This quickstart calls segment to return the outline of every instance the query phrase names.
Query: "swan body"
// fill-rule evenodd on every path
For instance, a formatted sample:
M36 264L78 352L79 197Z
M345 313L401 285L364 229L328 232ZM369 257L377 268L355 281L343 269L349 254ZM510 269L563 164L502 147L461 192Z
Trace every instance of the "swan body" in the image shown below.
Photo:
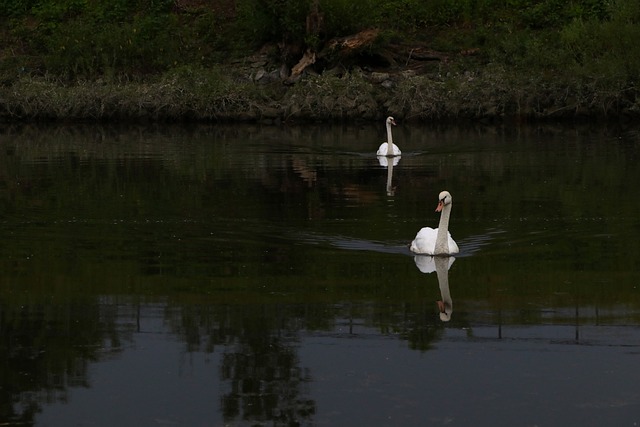
M418 232L410 247L411 251L418 254L435 255L451 255L459 252L458 246L451 236L448 230L449 221L452 203L452 197L448 191L442 191L439 195L439 200L436 212L441 212L439 226L436 230L429 227L424 227Z
M384 156L389 157L400 156L401 152L397 145L393 144L393 140L391 126L396 124L396 123L393 117L389 116L386 120L387 142L382 143L379 148L376 154L378 156Z
M458 253L459 249L456 243L452 238L450 233L446 231L446 239L447 247L438 251L436 250L439 228L434 229L430 227L423 227L417 234L411 245L411 251L417 254L434 255L449 255Z

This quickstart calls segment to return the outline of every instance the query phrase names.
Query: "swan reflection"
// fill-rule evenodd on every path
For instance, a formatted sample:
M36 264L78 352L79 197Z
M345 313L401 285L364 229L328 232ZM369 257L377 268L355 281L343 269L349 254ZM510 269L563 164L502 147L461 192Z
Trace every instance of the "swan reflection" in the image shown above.
M437 275L441 296L441 300L437 301L441 321L447 322L451 319L452 311L452 300L449 288L448 276L448 272L456 258L454 257L438 257L418 255L414 257L414 261L419 270L423 273L429 274L435 271Z
M397 166L401 158L401 156L389 157L379 155L377 156L379 163L379 165L383 167L389 167L390 164L393 168L393 166ZM388 161L391 160L391 162Z
M390 158L383 156L378 156L379 165L387 168L387 174L386 191L388 196L393 196L395 193L395 188L392 183L393 177L393 168L398 164L401 157L396 157Z

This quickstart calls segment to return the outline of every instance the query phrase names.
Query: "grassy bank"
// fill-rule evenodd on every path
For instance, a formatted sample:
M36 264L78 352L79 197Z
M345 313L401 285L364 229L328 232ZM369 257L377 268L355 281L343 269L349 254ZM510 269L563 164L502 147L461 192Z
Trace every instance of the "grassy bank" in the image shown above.
M66 120L132 120L255 121L268 122L322 120L374 120L389 114L405 120L450 120L454 119L517 120L607 118L640 118L640 101L635 90L625 86L613 87L610 82L547 79L541 75L519 76L503 67L489 66L477 72L451 73L444 77L426 75L398 77L389 88L372 81L361 71L340 76L309 76L290 87L275 83L267 86L249 82L237 83L219 73L217 79L210 81L200 75L188 78L126 83L80 81L65 86L58 81L33 77L20 79L4 90L0 115L4 120L27 119Z
M610 117L640 117L638 90L640 59L635 45L640 38L640 4L635 0L492 0L418 1L270 0L172 1L0 0L0 94L0 116L4 120L44 119L97 120L123 119L142 120L371 120L389 114L408 119L518 119ZM327 49L333 42L368 28L377 28L376 39L350 52ZM318 58L294 81L285 81L305 51L318 52ZM398 54L398 45L410 53L419 48L433 53L429 60L409 62L410 55ZM260 61L251 60L260 51Z

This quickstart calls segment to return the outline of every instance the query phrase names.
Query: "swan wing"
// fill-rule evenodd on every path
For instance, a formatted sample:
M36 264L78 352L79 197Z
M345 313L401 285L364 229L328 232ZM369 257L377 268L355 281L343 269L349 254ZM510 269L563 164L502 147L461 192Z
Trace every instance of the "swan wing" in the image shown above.
M459 253L459 248L456 242L452 238L450 233L448 233L448 242L449 254L455 254Z
M430 227L423 227L417 234L415 238L412 242L410 248L411 251L418 254L422 254L433 255L435 250L435 244L437 236L437 230Z
M386 156L387 154L388 143L386 142L385 142L380 145L376 154L376 155L381 156ZM391 150L392 150L392 154L391 155L395 156L399 156L401 155L401 151L398 147L398 146L392 143Z

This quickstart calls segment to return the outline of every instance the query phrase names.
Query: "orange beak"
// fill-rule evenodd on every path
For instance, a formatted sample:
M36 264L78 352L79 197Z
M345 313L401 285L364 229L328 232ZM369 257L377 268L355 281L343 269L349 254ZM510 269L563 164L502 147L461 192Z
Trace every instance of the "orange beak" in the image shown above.
M440 201L439 200L438 205L435 211L435 212L439 212L442 211L443 207L443 203L444 202Z

